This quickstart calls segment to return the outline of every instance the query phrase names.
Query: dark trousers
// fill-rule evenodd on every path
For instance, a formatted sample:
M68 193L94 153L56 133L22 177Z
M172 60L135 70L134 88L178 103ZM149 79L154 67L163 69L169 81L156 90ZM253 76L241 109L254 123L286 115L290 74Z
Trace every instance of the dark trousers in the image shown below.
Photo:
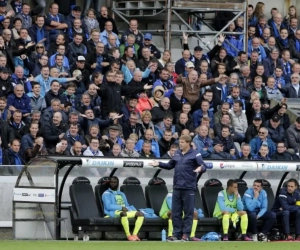
M294 232L298 235L300 235L300 210L294 211L295 212L291 212L288 210L277 211L276 215L278 219L282 224L284 233L287 234L291 233L290 232L290 223L291 221L295 223L296 232Z
M258 219L264 221L261 233L267 234L272 228L276 221L276 213L271 211L267 211ZM248 231L251 232L253 233L251 234L257 234L257 216L258 212L251 212L247 211L248 217Z
M182 237L182 234L184 234L188 237L190 237L191 230L193 221L194 208L195 204L195 191L193 190L179 189L174 189L173 191L172 202L172 210L173 232L173 236L180 238ZM184 219L182 219L182 210L184 213Z

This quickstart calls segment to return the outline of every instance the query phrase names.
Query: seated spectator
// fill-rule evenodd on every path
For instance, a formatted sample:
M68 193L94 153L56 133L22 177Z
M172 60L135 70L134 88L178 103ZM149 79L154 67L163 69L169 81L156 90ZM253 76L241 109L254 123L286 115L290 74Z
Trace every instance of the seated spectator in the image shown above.
M68 149L68 143L66 139L64 138L62 138L58 141L60 142L56 144L56 146L48 150L50 156L51 155L70 155L70 153Z
M117 177L111 177L109 184L109 189L103 193L102 198L103 203L104 207L104 214L112 218L121 217L121 223L125 232L126 236L129 241L140 241L138 234L139 231L142 226L144 220L144 216L142 212L132 211L126 197L124 193L118 190L119 185L119 181ZM137 218L135 224L132 236L130 233L129 228L129 223L128 218Z
M21 171L22 169L22 165L25 165L25 162L23 158L20 153L20 148L21 144L19 140L17 139L13 139L10 143L10 147L3 152L4 159L3 164L4 165L16 165L17 170Z
M70 26L68 25L69 26L68 31L68 36L70 41L74 39L75 38L77 34L81 35L83 39L83 43L86 44L86 42L89 38L89 33L87 31L87 26L86 28L84 21L79 18L76 17L73 22L72 22Z
M50 51L48 52L49 58L49 66L51 67L55 66L56 62L56 55L58 54L63 56L63 61L62 66L68 69L70 69L70 67L69 60L67 56L68 56L68 47L65 47L67 46L61 43L62 41L63 43L62 37L63 39L62 35L60 35L56 38L62 40L60 43L56 45L55 49L57 50L53 51L53 54L50 53ZM50 50L52 46L53 48L53 43L52 45L51 43Z
M142 92L141 92L138 99L138 103L137 103L136 108L139 112L141 115L143 111L147 110L151 110L154 105L154 104L150 98L148 96L146 92L146 91Z
M91 138L89 145L83 153L84 156L104 156L102 152L99 149L99 147L100 143L98 138Z
M245 114L242 109L243 109L243 104L241 100L235 100L233 106L233 110L230 110L229 113L231 113L232 117L233 128L235 132L235 136L241 138L239 141L242 140L243 142L245 138L245 134L247 130L248 126L247 118Z
M223 142L221 141L217 138L216 137L213 141L213 146L214 150L212 151L210 155L210 159L216 160L221 159L227 160L236 159L236 157L234 153L230 154L226 152L223 151Z
M161 86L155 86L157 87L153 88L152 97L148 100L150 100L152 104L153 102L153 106L152 108L156 106L157 108L164 97L164 88Z
M62 114L59 112L55 112L52 119L44 124L43 123L42 132L43 137L45 140L46 147L48 150L50 155L50 149L54 149L54 152L56 146L60 140L64 137L65 133L68 129L66 124L62 122ZM61 151L59 152L64 152L65 150ZM66 143L67 145L67 141L65 139Z
M7 105L9 109L12 113L16 111L16 110L20 110L22 112L22 116L23 118L27 118L30 115L31 111L30 98L24 93L24 89L23 85L19 84L14 87L14 93L9 95L7 99Z
M299 160L299 156L295 154L291 154L288 150L287 152L286 144L282 141L277 143L277 149L275 153L271 156L271 160L284 161L297 161Z
M177 144L173 144L169 147L171 148L166 152L168 153L166 153L162 156L160 157L164 159L169 159L173 158L173 157L175 153L179 148Z
M9 121L11 117L11 112L8 108L7 105L7 101L5 97L0 97L0 118L1 118L0 120L7 121Z
M14 132L15 136L15 138L21 140L22 134L21 136L20 131L25 127L25 123L22 120L22 112L19 110L15 110L9 122L9 126L11 127Z
M146 141L143 142L142 149L139 153L140 155L140 157L147 158L157 158L157 157L153 152L151 149L151 141L144 140Z
M230 109L233 110L233 108L235 101L239 100L240 102L241 100L242 106L242 110L245 114L246 104L245 106L245 101L240 95L240 89L238 85L237 86L233 86L230 90L231 95L230 95L227 97L226 102L230 104Z
M131 157L136 158L140 157L140 155L135 149L134 151L135 144L134 140L130 139L127 139L125 144L125 148L122 149L120 155L123 157Z
M87 28L88 34L91 34L92 29L93 30L100 31L99 23L96 18L96 13L94 9L91 8L86 11L86 16L84 18L84 23Z
M86 149L87 147L87 145L85 145L84 137L77 132L79 132L79 128L77 123L74 123L69 125L69 130L67 130L63 138L65 138L68 142L68 150L70 150L70 149L76 141L79 141L81 143L82 147L82 149Z
M190 131L190 135L193 136L194 134L194 128L192 120L189 120L188 115L185 113L181 113L179 117L179 121L176 123L175 128L175 132L177 132L179 137L180 137L184 129Z
M109 34L110 35L114 35L114 36L116 39L116 46L118 47L120 46L120 42L118 38L118 35L113 32L113 25L111 21L106 21L104 28L105 29L101 32L100 37L101 42L105 45L107 45L108 41Z
M262 78L260 76L256 76L254 79L253 87L252 85L249 89L250 93L257 92L258 92L259 96L259 98L264 109L267 109L269 106L268 102L267 93L265 88L262 84Z
M164 132L163 137L158 141L160 153L160 155L162 155L166 154L169 150L171 146L177 140L171 135L173 134L171 130L167 129Z
M124 123L128 122L130 115L133 112L137 114L139 119L140 117L139 110L136 108L138 100L138 97L136 96L130 96L126 98L126 102L121 109L121 113L123 114L122 121L122 123Z
M162 121L166 114L173 115L172 111L170 107L170 99L166 97L164 97L161 101L158 107L153 107L151 111L152 119L152 120L155 125Z
M291 56L293 58L300 60L300 29L298 28L295 33L295 36L290 39L289 40L289 44Z
M250 154L251 150L251 149L250 145L246 143L242 143L241 150L239 153L238 158L240 160L250 160L252 159L252 155Z
M253 138L250 142L251 150L251 155L255 156L259 152L261 145L264 145L268 147L267 157L268 155L268 157L272 155L276 150L276 146L274 142L269 138L268 137L268 130L264 127L259 128L258 137Z
M125 53L125 48L129 46L132 47L133 51L133 55L134 54L136 59L138 59L138 51L140 47L141 46L137 43L136 42L136 38L137 38L134 34L130 34L130 36L129 34L125 43L121 43L121 44L119 48L121 56L122 57Z
M31 84L29 80L24 75L24 68L22 66L18 66L16 67L15 68L15 72L12 76L12 85L14 86L18 85L22 85L24 87L25 93L31 92L32 90Z
M62 116L62 121L65 123L67 123L68 119L67 115L61 110L61 104L60 100L56 99L52 99L51 102L51 106L45 109L42 116L41 121L41 122L43 125L51 121L53 117L55 112L60 112Z
M143 138L139 140L138 141L135 146L135 150L139 152L141 151L144 143L146 141L152 144L150 148L151 151L155 156L156 157L160 158L160 154L158 142L154 139L154 133L152 129L150 128L146 130Z
M267 77L272 76L275 72L275 65L277 66L281 66L282 68L282 63L280 59L279 58L279 52L280 52L277 48L273 48L270 53L270 57L266 58L263 62L265 70L265 76Z
M70 149L69 152L70 150L70 155L77 156L81 156L82 154L82 145L79 141L75 141L73 145Z
M282 100L283 96L281 92L277 87L275 84L276 82L274 77L272 75L270 78L269 76L265 87L267 95L267 97L269 101L273 99Z
M280 33L281 29L286 28L286 27L283 21L282 15L280 13L276 13L273 18L273 21L271 21L270 26L271 31L271 35L276 38L280 37Z
M87 48L83 43L83 35L78 33L74 35L74 37L73 41L69 43L69 62L71 66L75 64L79 56L85 56L87 53Z
M260 147L260 148L257 154L253 155L252 159L254 160L261 161L269 161L272 159L267 155L269 154L269 150L267 145L262 144Z
M288 108L287 104L283 104L276 114L279 116L280 120L280 125L283 126L283 127L285 131L289 128L291 123L290 124L290 119L287 113L285 112L287 112L287 108Z
M120 136L120 131L118 126L114 125L110 126L109 125L108 138L115 144L120 144L118 145L123 146L124 142L122 138Z
M265 60L267 56L264 48L261 44L260 46L260 40L257 36L256 38L253 38L251 43L249 47L248 45L248 57L250 57L251 53L252 52L254 51L258 53L258 62L260 63Z
M209 101L205 100L202 100L201 104L201 108L197 110L193 113L193 118L194 126L195 128L199 126L203 117L207 117L210 118L210 128L213 128L214 126L214 115L212 111L209 111L209 107L210 107Z
M239 153L240 149L240 148L239 144L235 143L231 134L230 133L230 129L228 126L224 125L222 128L221 132L221 136L215 137L218 139L223 142L223 151L229 153L234 156L234 155L237 157Z
M269 137L275 143L282 141L286 143L287 143L287 141L284 128L280 124L280 118L278 115L274 114L270 120L265 123L265 127L267 128Z
M300 193L296 191L298 189L299 185L297 180L292 178L287 181L287 187L282 187L279 192L278 196L276 197L275 202L271 210L276 213L277 220L281 222L283 227L283 232L285 236L286 241L293 241L294 237L290 233L290 221L294 221L295 225L296 235L296 241L300 241L299 231L300 233L300 209L296 204L300 199Z
M111 151L106 155L108 156L121 157L121 146L118 144L114 144Z
M155 133L159 141L163 137L164 131L168 129L169 130L171 130L174 138L177 139L178 137L178 133L176 137L175 126L176 125L172 125L173 121L173 116L169 114L166 114L164 117L162 122L160 122L156 125L155 126Z
M294 124L290 125L291 126L287 129L286 134L287 139L288 143L288 147L293 149L296 154L299 154L300 144L300 117L297 117L297 118Z
M128 139L130 134L133 133L137 134L139 138L143 135L143 130L141 124L139 123L138 122L139 115L137 113L133 112L131 114L130 112L129 120L126 122L122 124L122 128L125 141L126 140Z
M142 45L143 40L143 36L141 32L138 29L138 21L135 19L131 19L129 23L129 28L122 33L121 42L121 44L129 43L128 38L130 35L134 35L136 38L136 42L138 45ZM115 33L117 33L116 31Z
M245 138L246 143L249 143L253 138L258 136L258 132L262 126L263 122L260 114L257 114L253 117L252 124L249 125L246 131Z
M295 63L294 60L291 59L291 54L290 50L286 49L284 49L281 54L282 59L283 73L283 74L285 82L283 83L288 84L286 83L290 82L285 80L286 79L290 78L291 74L293 73L292 70L292 65Z
M40 84L36 82L32 82L32 92L30 92L27 94L30 98L30 102L32 109L32 110L36 110L43 111L46 107L46 105L45 98L40 95L41 89Z
M170 98L171 94L174 98L175 93L172 93L177 90L177 86L179 86L178 88L183 87L182 85L178 85L174 86L174 82L170 80L170 76L169 71L165 68L164 68L160 71L159 78L159 79L154 82L153 86L153 90L155 90L156 87L159 86L163 87L164 91L164 96L168 97ZM178 98L180 102L182 99L183 89L181 89L181 92L177 91L176 95L180 94L182 95ZM172 97L173 101L175 100Z
M200 126L198 130L198 135L195 136L193 140L194 145L195 143L196 149L200 154L201 154L203 158L209 158L211 153L213 152L213 143L212 139L208 136L208 127L207 127L204 125L200 125Z

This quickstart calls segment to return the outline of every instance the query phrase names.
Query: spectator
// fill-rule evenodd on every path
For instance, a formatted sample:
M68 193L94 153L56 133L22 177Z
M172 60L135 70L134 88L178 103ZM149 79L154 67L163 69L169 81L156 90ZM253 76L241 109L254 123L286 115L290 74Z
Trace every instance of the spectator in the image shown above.
M299 74L295 73L294 72L291 76L291 84L290 84L286 86L281 86L281 84L279 84L277 85L280 91L284 94L286 98L299 98L300 96L299 79L300 79Z
M249 125L246 131L245 139L246 143L248 143L254 138L258 136L258 132L259 130L262 126L263 122L262 123L262 118L260 114L257 114L253 117L252 124Z
M43 111L46 107L46 105L45 98L40 95L41 89L40 84L36 82L32 82L32 92L31 92L27 94L30 98L30 104L32 108L32 110L36 110Z
M300 117L297 117L297 118L294 124L290 125L290 126L286 131L286 135L288 143L288 147L293 149L295 153L298 153L299 155L300 141Z
M170 99L166 97L164 97L161 101L158 107L157 106L153 107L151 111L152 119L152 120L155 125L162 121L166 114L173 115L171 110L170 107Z
M280 125L283 126L283 127L285 131L289 128L291 123L290 124L290 119L288 115L287 113L286 115L287 108L288 108L287 104L283 104L279 110L278 109L277 115L279 116L280 120Z
M102 32L104 29L105 23L108 21L112 22L113 26L113 32L117 34L118 36L119 34L119 33L115 22L113 18L109 17L108 12L108 10L106 6L102 6L100 9L100 17L97 18L98 21L100 26L100 31Z
M151 158L156 158L157 156L152 152L151 147L151 142L146 140L143 143L142 150L139 152L140 156L140 157Z
M83 153L84 156L104 156L102 152L99 149L99 144L100 146L99 139L97 138L91 138L89 145L85 151Z
M70 155L70 153L68 149L68 143L66 139L65 138L61 138L59 142L59 143L55 144L57 145L51 149L49 149L49 154L52 155Z
M11 75L11 71L7 68L1 68L0 75L0 85L3 87L0 90L0 96L3 97L7 97L8 95L13 93L13 87L14 89L12 82Z
M22 169L22 165L25 165L25 162L23 158L20 153L20 148L21 144L19 140L17 139L13 139L10 144L10 147L4 151L5 158L4 165L16 165L17 170L21 171Z
M253 158L251 154L250 155L251 149L251 148L249 144L245 143L243 143L241 147L241 152L239 152L238 159L241 160L252 160Z
M84 24L87 28L88 35L89 33L90 35L92 31L95 30L99 32L100 30L99 23L96 18L96 11L94 9L90 8L86 11L86 14L84 18Z
M138 29L138 21L135 19L131 19L129 23L129 29L125 30L122 34L121 40L121 44L126 44L128 38L131 34L135 36L136 38L136 42L138 45L142 45L143 40L143 36L139 30Z
M79 128L77 123L74 123L69 125L69 130L67 130L63 138L67 140L68 144L68 148L70 151L70 149L74 144L77 140L78 141L81 143L82 149L86 149L87 147L87 145L85 145L84 137L77 132L79 132Z
M220 123L221 119L223 115L224 114L228 114L230 109L230 104L226 102L225 102L223 103L222 103L221 107L214 115L214 123L215 125L219 123ZM231 114L230 115L231 117Z
M282 141L286 143L287 143L287 141L284 128L280 124L280 118L278 115L274 114L270 120L265 123L265 127L267 128L269 137L271 138L274 143L277 143Z
M127 139L125 144L125 148L122 149L120 155L123 157L131 157L136 158L140 157L140 155L135 149L134 151L135 144L134 140L130 139Z
M153 153L155 157L159 158L160 156L159 146L158 142L154 139L154 134L152 129L147 129L145 132L144 137L137 142L134 149L139 152L142 150L145 141L146 141L151 144L151 145L150 149L152 153Z
M277 149L276 151L271 157L272 160L283 161L297 161L299 160L299 156L295 154L291 154L291 153L287 151L286 144L283 142L281 141L277 143Z
M276 150L276 147L274 142L269 138L268 137L268 130L264 127L259 128L258 137L253 138L250 142L251 150L251 155L255 156L259 152L261 145L264 145L268 147L267 157L268 155L268 157L272 155Z
M10 120L9 125L11 127L14 132L15 136L15 138L21 140L21 137L20 132L25 125L25 124L22 120L22 112L19 110L15 110Z
M30 15L30 5L26 3L23 3L22 6L21 12L20 12L14 17L16 18L20 18L22 21L22 28L24 28L28 30L28 28L32 26L32 19Z
M247 130L248 126L247 118L245 114L242 109L243 109L243 104L241 100L236 100L233 105L233 110L230 110L230 112L232 116L233 130L234 128L235 134L236 136L241 138L241 139L243 142L245 138L245 134Z
M126 140L128 139L130 134L133 133L137 134L138 138L139 138L143 135L143 131L142 127L140 123L138 123L138 119L139 117L137 113L133 112L131 114L130 112L129 120L125 123L122 124L122 128L125 141Z
M10 120L11 114L11 110L10 112L7 106L7 101L5 97L0 97L0 115L1 119L0 120L6 121Z
M22 113L23 118L27 118L30 115L31 111L30 98L26 95L24 93L24 87L20 84L19 84L14 87L14 93L9 95L7 99L7 105L12 113L16 111L17 109L21 111Z
M150 33L146 33L144 36L143 42L140 47L138 53L140 59L141 57L143 48L148 48L150 52L150 56L151 58L156 57L154 58L159 59L161 58L161 54L160 52L154 44L152 44L152 34Z
M35 24L31 26L28 30L28 32L31 38L31 40L37 44L44 45L46 50L48 50L50 45L50 39L48 30L46 30L45 23L45 17L41 15L38 15L35 20Z
M209 158L211 153L213 152L213 143L212 139L208 136L208 128L204 125L200 125L199 129L198 130L198 135L195 136L193 140L194 143L196 147L196 150L201 154L203 158Z
M262 144L260 147L260 148L257 154L253 155L253 159L257 161L269 161L272 159L267 155L269 154L269 150L267 145Z
M179 148L177 144L172 144L170 147L169 151L166 151L168 152L161 157L161 158L165 159L169 159L173 158L173 157L175 153Z
M82 154L82 145L80 141L75 141L73 145L70 149L70 155L77 156L81 156Z
M226 160L235 159L235 155L232 155L228 153L223 151L223 142L217 138L216 137L213 141L213 146L214 150L212 151L210 155L210 159L219 160L217 159L222 159Z
M176 126L172 125L173 120L173 116L169 114L166 114L164 117L162 122L160 122L156 125L155 126L154 131L155 129L155 133L159 141L161 139L163 135L165 130L171 130L174 138L177 139L178 137L178 133L175 132L175 127Z
M210 128L213 128L214 126L214 117L213 112L209 111L209 107L210 107L209 101L205 100L204 99L201 103L201 108L193 113L193 117L194 127L198 127L201 123L201 121L203 117L207 117L210 118Z
M167 129L164 132L163 137L158 141L160 153L160 155L164 155L165 154L169 151L171 146L177 140L171 135L173 134L171 130Z

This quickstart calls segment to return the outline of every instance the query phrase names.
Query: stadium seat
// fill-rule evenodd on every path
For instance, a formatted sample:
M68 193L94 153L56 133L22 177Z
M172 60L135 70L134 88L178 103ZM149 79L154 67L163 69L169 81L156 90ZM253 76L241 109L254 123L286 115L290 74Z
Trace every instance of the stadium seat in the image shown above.
M275 197L273 191L271 187L271 185L267 180L263 179L262 178L263 188L266 191L268 199L268 210L272 210L270 209L272 208L275 201Z
M127 200L129 204L134 206L137 210L147 208L146 202L142 187L140 181L135 177L128 177L123 181L123 185L119 188L126 196ZM142 225L149 226L153 225L155 226L159 226L163 225L163 220L160 218L145 218L144 224ZM154 228L147 228L147 232L148 231L156 230Z
M152 39L152 43L159 48L162 48L164 47L164 40L162 36L153 36ZM161 52L165 50L162 49L161 51Z
M243 196L247 189L248 189L247 184L244 180L240 179L235 179L236 182L237 180L238 187L238 191L241 197L243 197Z
M69 192L72 205L73 206L69 207L73 233L77 234L81 231L96 231L101 231L100 226L104 226L103 230L109 225L113 225L113 219L107 218L103 218L100 213L97 206L93 190L89 180L85 177L78 177L73 180L72 184L69 189Z
M95 186L95 192L96 202L101 215L104 216L104 208L102 200L102 196L104 192L108 189L108 186L110 179L109 177L103 177L99 179L98 183L99 184Z
M214 179L210 179L205 182L204 185L201 190L201 195L203 202L204 207L206 210L208 217L213 217L213 213L217 199L217 196L219 192L223 190L222 184L218 179L212 178Z

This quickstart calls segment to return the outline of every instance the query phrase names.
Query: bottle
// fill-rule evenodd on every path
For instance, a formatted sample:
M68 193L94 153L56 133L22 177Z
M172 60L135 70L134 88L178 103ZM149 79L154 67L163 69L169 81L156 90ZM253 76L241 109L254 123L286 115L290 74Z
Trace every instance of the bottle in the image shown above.
M161 233L161 240L162 242L166 242L166 231L163 229Z

